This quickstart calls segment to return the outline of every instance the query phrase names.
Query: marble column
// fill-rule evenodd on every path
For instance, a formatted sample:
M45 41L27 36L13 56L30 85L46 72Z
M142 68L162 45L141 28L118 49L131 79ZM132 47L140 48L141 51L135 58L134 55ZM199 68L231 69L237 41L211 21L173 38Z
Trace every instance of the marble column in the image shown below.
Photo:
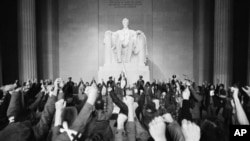
M248 63L247 61L248 65L247 74L247 78L248 86L250 86L250 22L249 25L248 39L249 40L248 43ZM250 21L250 14L250 10L249 8L249 22Z
M49 0L47 0L47 24L46 22L47 30L47 52L48 50L47 56L48 60L47 65L48 71L47 69L48 75L47 73L47 78L54 79L57 77L58 77L59 71L59 58L58 37L58 11L58 2L54 0L53 1Z
M18 49L19 53L19 76L20 82L26 81L28 79L32 79L37 78L37 66L36 45L36 40L35 15L35 0L22 0L18 1L18 19L19 25L18 29L19 33L18 39L19 41L19 45Z
M2 77L3 79L2 72L2 50L0 45L0 88L3 84L2 81L3 83Z
M214 39L214 83L216 83L218 78L220 83L224 83L227 88L232 82L232 57L231 53L232 47L232 21L233 17L232 10L232 0L215 0L215 10Z
M214 18L213 11L213 6L214 6L211 0L194 0L194 17L193 15L194 21L194 29L193 33L194 53L194 63L193 67L194 69L194 78L196 83L200 85L205 81L211 82L213 78L212 79L213 67L213 62L211 58L213 51L212 53L213 41L213 19Z

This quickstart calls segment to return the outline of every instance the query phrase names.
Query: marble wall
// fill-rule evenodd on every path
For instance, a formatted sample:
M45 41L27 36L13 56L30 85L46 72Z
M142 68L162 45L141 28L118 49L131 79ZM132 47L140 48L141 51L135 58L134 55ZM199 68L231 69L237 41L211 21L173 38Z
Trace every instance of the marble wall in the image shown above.
M121 21L124 16L130 19L130 29L141 30L147 35L149 55L149 64L151 75L151 79L168 79L173 73L182 76L184 73L193 79L193 1L187 0L137 0L138 3L133 5L115 4L113 0L60 0L58 4L59 6L58 17L59 55L59 76L64 77L72 76L76 82L81 77L85 80L89 80L93 77L97 77L98 68L103 65L103 35L106 30L117 30L122 28Z

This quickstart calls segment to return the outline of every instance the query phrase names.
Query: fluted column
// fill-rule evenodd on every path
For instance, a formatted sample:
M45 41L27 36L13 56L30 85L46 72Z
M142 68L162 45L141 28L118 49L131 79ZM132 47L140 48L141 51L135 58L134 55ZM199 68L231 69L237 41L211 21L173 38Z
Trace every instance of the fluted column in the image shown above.
M194 13L193 17L194 19L194 23L193 40L194 54L193 52L194 58L193 63L195 64L193 65L194 71L194 76L195 82L199 85L200 85L205 81L211 82L213 78L212 73L213 75L213 61L211 58L213 51L212 53L213 41L213 28L214 24L213 19L214 17L213 12L214 3L210 0L194 0Z
M0 87L1 87L3 83L1 82L3 81L2 78L3 78L2 73L2 54L1 45L0 48Z
M215 28L214 35L214 81L215 83L218 78L220 82L221 83L225 84L226 87L230 85L232 77L231 51L232 45L232 21L233 17L232 10L232 0L215 0L215 21L214 30Z
M19 55L19 77L21 82L26 81L24 80L30 79L37 78L37 67L36 48L36 39L35 20L35 0L19 0L18 2L18 6L19 28Z
M248 51L248 65L247 76L247 80L248 84L246 85L250 86L250 38L249 36L249 40ZM250 35L250 30L249 33Z
M250 85L250 23L249 26L249 30L248 39L249 37L248 42L248 63L247 61L248 65L247 76L247 80L249 87ZM250 19L250 8L249 10L249 21Z

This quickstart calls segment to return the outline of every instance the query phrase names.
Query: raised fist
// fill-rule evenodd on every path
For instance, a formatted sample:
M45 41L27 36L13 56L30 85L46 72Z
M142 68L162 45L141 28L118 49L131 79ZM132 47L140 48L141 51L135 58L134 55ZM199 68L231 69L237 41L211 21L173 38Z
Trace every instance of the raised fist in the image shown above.
M87 103L88 102L90 104L94 105L95 102L98 96L98 89L96 85L93 85L87 88L89 89L85 92L88 92L86 93L88 97Z
M242 87L243 91L250 97L250 87L248 86L245 87L247 88Z
M149 131L151 135L154 139L156 141L166 141L165 131L166 129L166 125L164 121L163 117L159 116L161 117L155 117L149 124Z
M185 139L185 141L199 141L200 139L200 127L194 123L191 122L184 119L183 121L182 119L182 125L181 129Z
M188 87L186 87L184 91L183 90L182 95L183 99L188 100L190 96L190 91Z
M61 100L58 100L55 104L56 111L62 111L66 106L66 101L62 100L64 99L59 99Z
M128 118L127 116L121 113L118 115L117 122L117 129L124 129L124 124Z
M172 123L174 121L171 114L169 113L167 113L162 116L165 122L170 123Z

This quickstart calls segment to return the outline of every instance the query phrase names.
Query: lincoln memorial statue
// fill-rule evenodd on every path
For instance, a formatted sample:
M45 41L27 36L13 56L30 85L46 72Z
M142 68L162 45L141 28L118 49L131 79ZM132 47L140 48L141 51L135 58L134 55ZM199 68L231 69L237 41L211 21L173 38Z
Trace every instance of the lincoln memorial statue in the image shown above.
M144 33L142 31L129 29L129 19L125 18L122 21L123 28L119 30L113 32L109 30L104 33L103 47L105 48L104 51L104 66L99 68L98 79L100 80L106 78L110 76L118 77L119 74L124 68L128 75L128 79L130 79L131 83L135 82L138 76L142 75L143 76L145 80L149 80L149 70L148 66L146 66L148 54L147 43L146 37ZM137 76L135 79L134 76Z

